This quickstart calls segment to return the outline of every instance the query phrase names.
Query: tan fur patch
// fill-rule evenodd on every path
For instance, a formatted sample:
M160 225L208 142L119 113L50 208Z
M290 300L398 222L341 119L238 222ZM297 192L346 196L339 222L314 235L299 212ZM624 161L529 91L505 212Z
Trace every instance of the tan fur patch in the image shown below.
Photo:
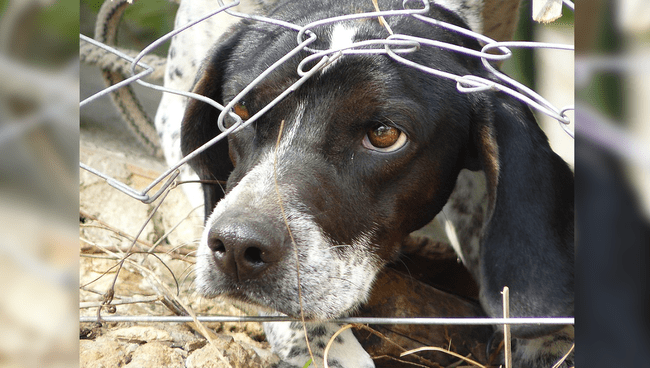
M499 160L499 151L494 132L492 127L486 125L481 128L479 134L480 146L487 183L489 200L486 219L490 219L496 200L497 192L497 188L499 180L500 167Z

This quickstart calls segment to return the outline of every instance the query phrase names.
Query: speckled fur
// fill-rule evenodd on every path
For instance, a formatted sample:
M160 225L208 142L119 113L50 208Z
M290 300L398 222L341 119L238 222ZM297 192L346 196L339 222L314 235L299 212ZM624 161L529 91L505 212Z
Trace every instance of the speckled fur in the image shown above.
M331 250L338 246L321 231L316 223L302 210L303 204L293 199L294 189L289 183L280 185L280 196L285 199L288 223L299 245L301 264L300 271L304 289L309 289L303 309L313 317L325 320L352 311L367 299L375 274L379 271L382 261L368 258L365 249L371 247L372 229L368 229L346 247L356 250L345 253L345 257ZM451 221L458 235L460 246L459 256L476 279L480 279L480 265L479 246L488 212L488 193L483 172L462 171L457 181L455 189L437 221ZM174 37L170 46L165 81L165 87L186 91L191 90L203 59L209 54L210 46L237 19L225 14L221 14ZM277 174L281 183L283 175L292 175L280 166L273 175L275 160L270 154L250 171L218 206L207 220L208 227L219 214L235 209L242 204L240 197L254 197L246 201L264 209L265 213L279 217L274 186L269 181ZM573 338L572 326L549 336L527 340L518 338L515 344L515 366L540 368L552 365L571 345ZM180 138L181 123L187 102L186 98L174 94L164 93L155 121L167 160L171 165L181 159ZM309 359L302 324L286 323L265 323L267 338L282 361L278 367L302 367ZM375 367L372 361L348 329L335 340L329 356L330 367L355 368ZM442 0L435 2L459 14L475 31L481 32L483 28L481 18L483 0ZM197 283L199 291L208 297L217 294L212 285L214 265L204 237L197 256ZM324 322L316 324L308 324L307 331L317 365L321 367L325 344L340 326L331 323ZM175 25L179 27L215 8L216 1L181 1ZM283 281L275 282L284 290L295 290L296 267L286 267ZM193 206L204 204L199 184L183 186ZM265 1L245 1L235 9L245 12L257 12ZM300 308L293 300L269 300L268 306L281 305L283 309L296 311ZM296 123L291 131L287 132L279 151L282 157L282 147L290 144L297 127ZM197 175L186 165L181 174L184 180L198 179ZM329 292L320 285L336 285L336 296ZM564 366L570 366L570 359Z

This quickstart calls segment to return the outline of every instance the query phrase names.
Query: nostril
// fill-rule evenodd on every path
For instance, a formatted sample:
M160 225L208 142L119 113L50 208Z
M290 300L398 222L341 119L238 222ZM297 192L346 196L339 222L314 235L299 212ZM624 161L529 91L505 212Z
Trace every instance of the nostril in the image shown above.
M226 253L226 248L223 242L219 239L215 237L213 237L208 240L208 246L211 251L217 255L222 255Z
M211 264L219 272L234 282L256 279L280 262L285 258L287 249L284 245L284 236L282 231L277 231L276 227L251 219L249 215L239 215L235 214L231 217L225 217L211 225L204 244L211 257Z
M264 259L263 261L262 256L263 253L261 249L256 247L250 247L245 250L244 255L244 259L251 264L254 264L259 265L264 263Z

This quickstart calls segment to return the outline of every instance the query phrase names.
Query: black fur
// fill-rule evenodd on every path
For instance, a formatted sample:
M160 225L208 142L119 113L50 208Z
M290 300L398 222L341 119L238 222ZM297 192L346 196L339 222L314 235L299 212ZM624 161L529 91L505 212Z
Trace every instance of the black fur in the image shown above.
M378 266L394 260L399 255L399 245L409 233L429 223L445 204L462 169L485 171L490 201L481 243L479 269L472 272L478 277L481 302L489 316L501 317L501 290L506 284L511 290L511 316L573 316L573 173L552 150L528 107L501 92L459 93L455 82L409 68L385 56L349 56L342 57L331 69L313 77L251 125L213 146L190 163L202 179L227 179L229 191L275 146L281 120L288 124L300 104L307 106L299 134L283 161L296 175L282 179L297 188L297 199L326 235L338 244L351 244L362 229L378 228L367 256L379 259ZM276 25L246 21L236 27L218 43L197 82L195 91L225 105L261 72L296 46L296 32ZM335 1L281 3L270 15L299 25L338 15L373 11L370 2L349 4ZM220 133L216 123L220 111L194 99L189 102L182 129L183 154L187 154ZM298 79L296 66L309 53L302 52L278 68L243 99L248 110L253 114ZM433 47L422 47L418 52L405 56L415 62L459 75L472 74L490 78L478 59ZM477 41L408 17L388 17L394 32L435 39L479 50ZM379 123L395 126L408 136L408 144L396 151L385 155L363 149L360 143L365 133ZM350 22L357 29L356 40L386 37L389 33L375 19ZM511 331L516 338L533 338L555 332L560 327L518 326ZM275 299L264 285L264 279L245 284L261 290L236 294L248 301ZM223 195L220 188L204 184L207 217ZM461 18L432 4L430 17L463 26ZM332 25L312 30L320 37L310 48L326 50ZM382 9L401 7L402 0L379 2ZM269 266L268 275L286 268ZM291 314L294 310L274 304L282 312Z

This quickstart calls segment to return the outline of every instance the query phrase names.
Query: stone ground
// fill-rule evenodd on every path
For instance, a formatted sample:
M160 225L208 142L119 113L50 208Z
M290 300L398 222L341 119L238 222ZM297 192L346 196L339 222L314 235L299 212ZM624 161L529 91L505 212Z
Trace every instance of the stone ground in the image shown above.
M205 300L194 293L192 282L193 256L202 228L202 209L192 209L179 186L170 191L139 237L130 256L117 276L116 266L131 245L132 241L157 203L145 204L108 185L103 179L80 169L80 241L81 255L79 271L80 286L79 297L81 316L96 316L99 305L108 291L114 291L115 312L103 308L101 315L176 315L182 308L191 309L198 314L212 314L242 315L252 313L222 301ZM212 344L193 326L177 323L103 323L100 327L92 323L81 323L80 328L80 367L266 367L277 359L270 351L259 323L204 324L212 339ZM107 97L81 108L80 161L139 190L143 189L166 169L165 163L146 154L126 129ZM96 68L82 65L82 98L104 88ZM152 115L160 96L148 91L139 95L145 107ZM137 253L149 251L157 241L156 254L147 256ZM225 360L217 359L220 351Z
M190 207L179 187L172 189L143 231L133 249L135 253L128 258L116 279L116 266L130 246L134 235L138 232L157 203L144 204L107 185L104 180L81 169L80 179L80 316L96 316L99 303L110 289L114 292L115 312L103 308L102 315L173 315L185 306L200 314L244 315L248 312L221 301L204 300L196 295L192 287L192 268L196 243L201 231L202 214ZM83 323L81 327L80 360L82 367L228 367L225 363L216 359L219 349L231 367L266 367L275 359L264 340L261 325L254 323L208 324L204 326L213 333L212 345L197 330L188 325L175 323L104 323L99 327L91 323ZM134 146L123 147L125 141L93 128L83 130L80 149L81 161L137 189L145 187L166 168L162 163L140 153ZM157 241L155 256L139 254L150 250Z

